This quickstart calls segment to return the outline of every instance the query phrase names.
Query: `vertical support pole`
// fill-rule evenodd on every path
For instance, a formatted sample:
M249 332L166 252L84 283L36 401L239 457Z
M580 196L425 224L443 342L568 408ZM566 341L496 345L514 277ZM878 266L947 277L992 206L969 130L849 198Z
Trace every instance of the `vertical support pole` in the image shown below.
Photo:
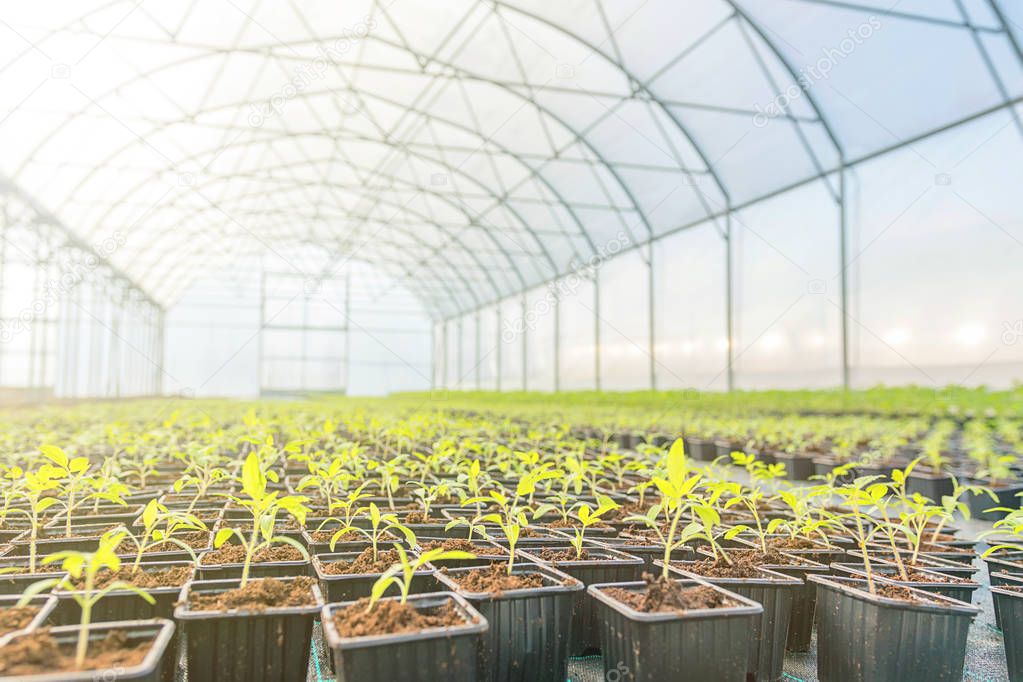
M529 330L527 316L527 298L524 291L521 296L522 339L521 340L521 388L524 392L528 390L527 372L528 350L528 334Z
M844 390L849 390L850 385L848 318L848 284L847 241L846 169L844 163L840 170L839 187L839 247L840 265L841 341L842 383Z
M733 279L733 243L731 210L726 215L726 229L725 234L726 256L726 340L727 391L734 391L734 306Z
M554 315L553 361L554 392L560 392L560 344L561 340L560 335L561 331L560 326L560 303L561 299L560 290L556 283L554 291L553 311Z
M496 316L496 353L497 357L496 362L496 389L499 393L502 389L502 357L504 341L502 330L502 307L501 300L499 299L495 302Z
M481 346L481 329L480 325L481 319L481 314L478 307L475 314L475 387L478 392L481 388L481 359L482 355Z
M437 374L439 367L437 360L437 322L433 321L431 325L430 347L431 351L430 357L431 359L431 378L430 383L431 391L437 390Z
M257 387L258 395L262 398L264 381L264 352L265 348L264 333L264 327L266 320L266 274L265 270L260 270L260 290L259 327L257 331Z
M352 278L351 269L347 269L345 279L345 296L344 305L345 325L344 329L345 341L344 364L344 395L348 395L351 382L351 358L352 354L351 345L351 318L352 314L351 303Z
M165 362L165 335L166 331L165 316L165 311L159 308L157 318L157 349L156 354L158 365L156 369L155 395L163 395L163 381Z
M600 282L599 271L595 271L594 275L594 355L595 369L594 373L595 385L595 390L600 391L602 387L601 376L601 340L600 317Z
M448 329L448 319L442 320L441 329L442 363L441 388L445 389L448 388Z
M463 390L463 360L464 346L463 342L464 336L464 331L463 327L464 315L459 315L457 322L456 356L457 354L456 366L457 370L456 379L457 384L455 388L458 390Z
M656 359L655 294L654 247L654 242L652 241L647 244L648 254L648 333L649 374L650 390L657 390L656 367L657 363Z

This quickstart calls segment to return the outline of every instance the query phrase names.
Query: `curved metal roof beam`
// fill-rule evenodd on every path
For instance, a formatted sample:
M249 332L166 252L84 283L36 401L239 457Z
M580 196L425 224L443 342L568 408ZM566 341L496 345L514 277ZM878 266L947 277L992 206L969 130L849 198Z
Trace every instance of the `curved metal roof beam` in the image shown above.
M480 272L484 273L491 284L496 298L506 296L490 274L490 269L480 262L477 252L466 246L456 234L439 225L430 217L406 206L381 198L382 203L419 218L425 223L431 224L443 233L450 241L440 244L430 244L418 237L412 230L389 224L388 228L407 235L427 249L432 250L423 260L439 254L452 242L456 243L476 264ZM161 239L169 238L182 225L186 224L196 217L210 211L221 210L214 206L209 206L193 209L177 217L177 222L161 231L161 235L151 246L161 255L151 266L159 264L168 254L167 250L156 249ZM323 186L322 181L310 181L304 184L294 180L274 180L286 189L293 189L300 186L311 187ZM475 227L486 232L486 227L477 223L457 204L449 202L454 209L461 212L470 221L465 227ZM230 201L238 201L255 196L262 196L266 194L265 190L232 196ZM473 290L473 297L478 302L473 287L462 277L462 282L468 289ZM215 180L225 182L238 176L222 176ZM414 189L420 187L400 178L392 178L403 182ZM443 199L443 195L439 195L425 188L420 190ZM454 272L459 272L458 268L448 262L448 266ZM176 204L166 204L163 208L176 208ZM296 241L303 241L301 235L296 232ZM345 186L344 190L355 192L354 188ZM507 257L507 252L502 250L503 254ZM421 260L417 265L425 264Z
M477 186L495 201L493 208L501 205L516 218L523 229L532 234L534 239L543 250L554 273L561 272L539 236L515 208L496 195L485 185L464 171L434 157L408 151L409 154L444 168ZM436 197L447 203L464 216L469 224L483 229L491 243L504 254L508 263L518 278L523 289L527 286L524 277L508 251L496 239L494 235L469 214L466 208L453 201L446 193L441 193L416 183L414 187L420 191ZM237 142L219 147L214 150L204 150L179 161L180 164L195 161L204 156L234 146L242 147L251 145L271 143L279 138L318 137L327 133L315 131L301 133L292 133L282 132L273 136L264 136L257 140ZM161 169L144 178L123 194L98 217L95 223L97 227L105 223L110 214L117 206L145 187L166 171ZM369 172L374 170L343 159L334 159L337 163ZM376 173L382 177L410 184L408 181L388 173ZM301 161L294 164L283 165L277 164L277 168L301 166ZM386 142L371 138L366 141L386 146ZM495 295L502 296L499 288L495 286ZM435 225L443 232L448 233L441 225ZM219 176L223 179L238 176ZM432 224L436 224L434 220L426 219Z

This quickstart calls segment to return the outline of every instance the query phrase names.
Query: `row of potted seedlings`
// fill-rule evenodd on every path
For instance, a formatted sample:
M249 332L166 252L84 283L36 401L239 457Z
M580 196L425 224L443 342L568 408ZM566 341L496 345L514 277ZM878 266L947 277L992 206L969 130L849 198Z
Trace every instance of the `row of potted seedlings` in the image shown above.
M43 451L50 463L24 475L26 495L10 508L26 511L27 526L12 526L0 581L34 617L4 639L5 675L29 675L19 662L36 660L37 672L52 671L53 660L38 657L40 646L56 650L77 637L71 670L83 669L83 646L95 664L150 671L151 679L174 679L177 647L183 646L190 680L292 679L308 667L313 620L320 619L337 679L565 679L568 656L600 650L607 669L639 679L780 679L785 650L805 650L816 622L820 679L960 679L967 631L977 608L972 605L973 543L956 540L951 512L964 510L966 491L938 506L908 492L906 470L845 481L839 469L819 485L773 491L781 470L750 455L734 454L752 480L746 487L687 460L681 440L640 467L611 481L575 474L589 459L522 457L518 469L492 467L474 456L435 461L416 473L386 458L354 475L329 452L309 458L307 448L271 439L249 449L240 467L219 457L222 473L201 458L192 460L171 486L103 500L85 494L75 503L52 502L84 465L56 450ZM998 539L987 559L1007 647L1017 634L1022 523L1011 513L994 528ZM198 494L182 494L182 480L193 480ZM66 626L40 630L41 618ZM891 647L893 633L903 631L900 647Z

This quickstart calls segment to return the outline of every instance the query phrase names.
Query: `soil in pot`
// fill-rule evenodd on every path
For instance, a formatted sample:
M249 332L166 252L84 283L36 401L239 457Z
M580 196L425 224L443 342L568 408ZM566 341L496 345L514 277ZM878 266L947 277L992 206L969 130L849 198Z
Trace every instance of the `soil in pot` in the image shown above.
M142 663L152 646L151 641L131 642L122 630L111 631L102 639L90 642L85 665L80 669L75 666L75 645L60 645L51 635L47 629L42 629L16 639L3 647L3 655L0 659L0 675L14 677L86 670L112 670L137 666Z
M547 547L534 550L531 549L529 553L534 556L543 561L550 562L564 562L577 561L600 560L601 557L591 557L590 553L584 548L579 555L574 549L562 549Z
M104 570L98 573L94 585L94 589L101 589L115 581L121 581L145 589L150 589L166 587L179 587L192 578L195 569L190 565L182 565L169 567L164 569L150 570L140 567L138 571L133 571L130 565L122 564L119 570L115 572ZM66 590L83 590L85 581L83 577L77 580L72 580Z
M479 556L489 556L502 557L507 555L507 551L503 548L495 546L476 544L467 539L459 538L451 538L453 539L426 541L419 544L420 549L425 552L434 549L441 549L449 551L464 551L473 553Z
M612 587L602 589L604 593L638 611L645 613L666 612L683 612L695 609L709 609L720 608L735 605L720 591L707 586L682 587L677 581L661 576L655 578L651 573L643 573L643 579L646 584L645 590L641 592Z
M210 533L206 531L195 531L173 535L176 539L184 543L194 550L201 550L207 548L210 542ZM180 546L171 542L164 541L150 545L143 554L162 552L182 552L183 550ZM127 538L118 545L117 554L137 554L138 546L131 538Z
M542 577L538 574L529 573L519 574L508 574L506 564L498 563L487 567L474 569L470 571L453 574L444 573L466 591L476 593L490 593L499 594L504 591L539 588L544 586Z
M245 560L245 549L242 545L227 544L203 554L200 560L201 565L208 566L227 564L242 564ZM298 549L289 545L272 545L257 552L253 555L252 562L257 563L286 562L301 561L306 560Z
M257 612L272 608L283 608L309 606L315 606L317 602L312 590L316 583L315 579L305 576L300 576L285 582L273 578L253 579L244 587L237 588L223 592L211 593L192 592L189 596L189 608L194 611L208 611L225 612L233 610L241 610Z
M466 621L453 602L447 602L441 606L430 611L420 610L396 600L380 600L369 610L369 599L362 599L333 614L333 622L339 634L345 638L379 635L418 632L425 630L463 625Z
M396 550L378 550L376 559L374 561L372 548L366 548L355 558L350 561L341 560L330 562L321 562L320 567L323 573L331 575L351 575L376 574L385 572L393 565L400 562L400 556Z
M8 633L26 628L40 612L42 608L35 606L28 605L23 607L14 606L0 610L0 636Z

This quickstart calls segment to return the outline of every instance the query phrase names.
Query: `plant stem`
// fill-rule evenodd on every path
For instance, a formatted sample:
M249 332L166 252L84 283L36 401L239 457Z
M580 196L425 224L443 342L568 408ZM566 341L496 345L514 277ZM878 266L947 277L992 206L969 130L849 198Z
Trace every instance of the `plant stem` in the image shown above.
M89 628L91 618L92 596L94 576L94 571L87 570L85 576L85 598L80 604L82 613L76 648L76 659L75 657L76 668L80 669L84 666L88 648Z

